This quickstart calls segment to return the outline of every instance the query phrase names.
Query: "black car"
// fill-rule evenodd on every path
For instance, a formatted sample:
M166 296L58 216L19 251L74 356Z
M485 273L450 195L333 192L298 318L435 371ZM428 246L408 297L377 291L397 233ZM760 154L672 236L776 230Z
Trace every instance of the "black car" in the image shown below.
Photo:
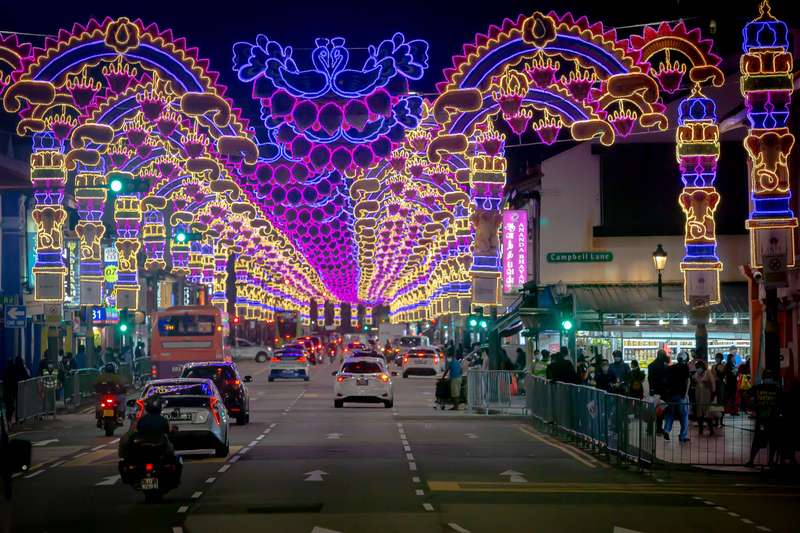
M231 417L235 419L238 425L243 425L249 423L249 395L245 384L252 381L251 376L246 376L242 379L235 363L229 362L202 362L186 364L183 368L181 378L208 378L214 382L222 397L226 409Z

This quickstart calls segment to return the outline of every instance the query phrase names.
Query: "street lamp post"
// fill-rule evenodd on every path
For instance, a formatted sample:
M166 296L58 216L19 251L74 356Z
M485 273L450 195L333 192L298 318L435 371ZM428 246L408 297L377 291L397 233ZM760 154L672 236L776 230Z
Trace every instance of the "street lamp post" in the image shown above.
M667 253L663 248L661 244L658 244L656 249L652 254L654 265L657 271L658 275L658 298L663 298L662 272L666 266L667 258Z

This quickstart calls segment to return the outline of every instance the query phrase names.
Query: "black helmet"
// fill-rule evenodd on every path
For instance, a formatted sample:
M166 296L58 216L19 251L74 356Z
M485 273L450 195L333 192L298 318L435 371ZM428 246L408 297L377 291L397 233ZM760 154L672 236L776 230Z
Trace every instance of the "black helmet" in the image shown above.
M104 370L107 373L112 373L112 374L116 372L116 368L114 364L109 362L105 365Z
M159 397L155 396L148 399L145 403L145 411L149 414L159 415L162 410L162 401Z

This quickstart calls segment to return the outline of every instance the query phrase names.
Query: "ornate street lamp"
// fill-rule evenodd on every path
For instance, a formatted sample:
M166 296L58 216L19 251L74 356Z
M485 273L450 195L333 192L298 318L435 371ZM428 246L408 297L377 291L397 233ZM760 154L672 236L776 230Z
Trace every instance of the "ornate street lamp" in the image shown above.
M657 271L658 275L658 297L662 299L662 272L666 266L667 258L667 253L663 248L661 244L658 244L656 249L652 254L654 266Z

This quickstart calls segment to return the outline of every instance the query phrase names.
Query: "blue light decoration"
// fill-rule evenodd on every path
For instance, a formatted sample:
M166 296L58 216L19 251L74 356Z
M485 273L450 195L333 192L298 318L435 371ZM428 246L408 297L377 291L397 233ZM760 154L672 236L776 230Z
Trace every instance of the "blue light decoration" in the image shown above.
M791 208L791 183L788 163L795 139L788 126L789 111L793 86L793 58L789 48L789 31L787 25L773 16L768 2L764 1L760 6L760 15L743 28L743 54L740 61L741 78L740 85L750 126L744 145L750 159L750 189L752 210L746 224L751 240L751 266L755 269L762 267L766 257L784 256L787 268L795 266L795 229L799 223Z
M679 198L679 203L686 217L685 234L685 255L680 265L684 278L684 303L697 307L720 303L719 272L724 267L718 256L714 215L720 201L720 196L715 187L717 164L720 155L719 132L714 101L702 94L698 83L689 97L680 102L678 110L678 127L676 131L676 154L684 187Z

